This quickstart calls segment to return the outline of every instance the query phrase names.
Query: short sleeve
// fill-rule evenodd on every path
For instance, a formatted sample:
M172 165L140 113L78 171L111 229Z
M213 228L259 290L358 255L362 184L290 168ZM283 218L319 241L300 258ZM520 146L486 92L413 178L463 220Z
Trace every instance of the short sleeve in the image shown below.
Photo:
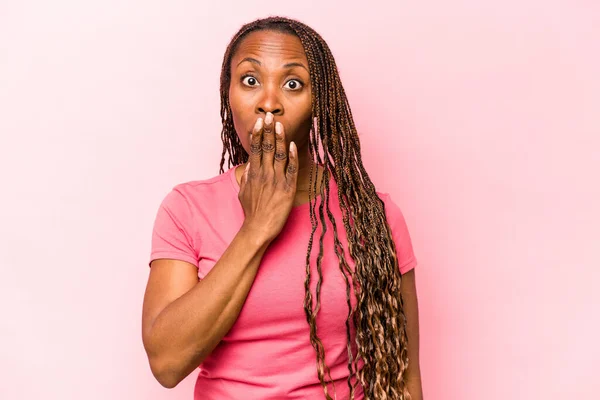
M415 256L409 231L404 217L398 205L394 202L389 194L385 194L381 197L384 202L386 210L386 215L392 232L392 236L396 246L399 268L402 275L414 268L417 264L417 260Z
M174 188L163 200L156 215L152 233L150 263L154 260L159 259L175 259L188 262L198 267L198 253L194 247L193 234L191 229L192 223L192 218L188 202L182 194Z

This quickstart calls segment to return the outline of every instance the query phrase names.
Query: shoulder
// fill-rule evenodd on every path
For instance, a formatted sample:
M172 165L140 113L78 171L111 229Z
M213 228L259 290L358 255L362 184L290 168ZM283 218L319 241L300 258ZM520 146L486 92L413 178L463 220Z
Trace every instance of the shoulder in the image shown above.
M171 190L184 195L193 195L211 193L221 190L224 187L228 189L232 186L231 177L235 169L233 168L223 173L206 179L182 182L175 185Z
M190 206L192 204L204 204L216 201L218 198L222 198L224 192L231 192L236 190L231 180L234 167L224 173L205 179L181 182L174 185L164 198L162 204L163 206L178 207Z
M396 249L400 271L404 274L416 266L417 262L414 252L410 233L404 216L399 205L396 202L389 193L385 193L377 192L377 193L383 202L388 223L391 230L392 238L396 245Z
M387 217L390 218L394 217L395 218L398 213L401 213L400 209L397 203L395 202L390 193L380 191L376 191L378 196L383 202Z
M406 223L404 215L397 201L392 197L390 193L377 191L377 194L383 203L387 219L393 231L400 231L404 233L406 230Z

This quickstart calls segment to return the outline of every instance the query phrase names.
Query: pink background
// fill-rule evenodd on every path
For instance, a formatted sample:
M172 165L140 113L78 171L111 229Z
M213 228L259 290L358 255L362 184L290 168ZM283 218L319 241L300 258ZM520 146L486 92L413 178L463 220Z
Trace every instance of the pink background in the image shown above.
M152 378L141 342L141 303L146 282L151 228L160 199L177 183L216 175L221 154L218 81L223 52L232 34L245 22L268 15L287 15L306 21L324 36L336 57L361 136L365 164L378 188L391 193L405 213L420 263L417 275L421 309L422 372L426 399L598 399L600 245L600 4L593 1L453 1L386 2L306 1L283 6L284 2L228 1L219 6L190 1L6 1L0 1L0 174L2 189L0 213L0 333L0 399L191 399L195 373L170 392Z

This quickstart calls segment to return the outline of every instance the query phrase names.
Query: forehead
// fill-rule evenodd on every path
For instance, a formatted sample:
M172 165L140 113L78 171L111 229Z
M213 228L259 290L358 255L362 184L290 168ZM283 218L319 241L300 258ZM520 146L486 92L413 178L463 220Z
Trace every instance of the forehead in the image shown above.
M285 60L300 60L307 63L306 55L300 39L296 36L291 34L267 30L252 32L242 39L237 48L232 60L232 66L237 65L234 60L240 60L246 57L253 57L259 59L267 59L269 58Z

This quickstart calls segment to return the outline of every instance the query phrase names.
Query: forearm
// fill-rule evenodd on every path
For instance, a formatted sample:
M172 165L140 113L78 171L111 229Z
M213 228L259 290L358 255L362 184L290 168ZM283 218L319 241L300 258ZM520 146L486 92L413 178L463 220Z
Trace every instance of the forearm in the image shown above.
M220 259L206 276L193 288L166 307L157 317L150 331L149 354L153 371L163 386L173 387L191 373L213 350L234 324L249 293L268 243L264 240L260 240L250 232L242 228L235 237Z
M416 285L415 271L414 269L403 275L401 287L406 319L406 330L408 345L407 351L409 360L407 370L405 376L407 387L411 396L411 400L422 400L423 396L422 392L420 362L420 345L418 299Z
M409 400L422 400L423 398L420 367L419 352L419 338L418 327L413 326L416 324L414 318L412 321L413 325L408 327L407 331L408 331L409 344L408 353L409 361L408 368L405 374L405 377L408 390L411 396Z
M407 377L407 387L410 394L411 395L410 400L423 400L423 396L421 379L420 372L411 375Z

